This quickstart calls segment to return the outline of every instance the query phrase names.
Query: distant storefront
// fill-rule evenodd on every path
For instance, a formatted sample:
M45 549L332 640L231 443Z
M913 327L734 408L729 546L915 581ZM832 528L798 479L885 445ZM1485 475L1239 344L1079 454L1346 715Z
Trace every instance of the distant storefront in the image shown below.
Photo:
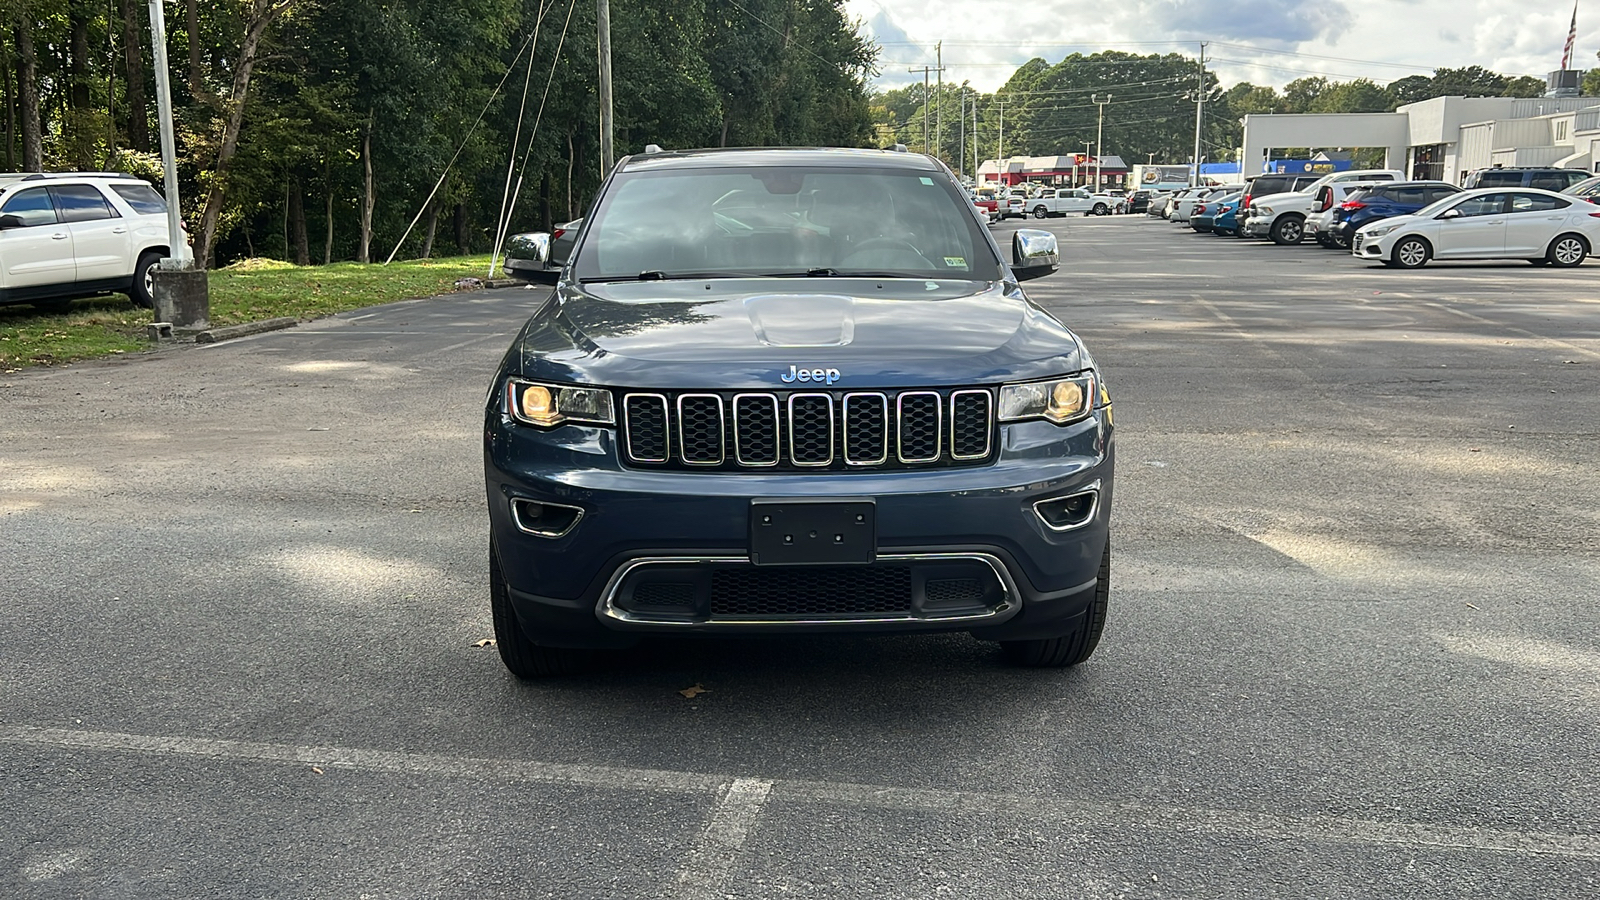
M1097 158L1087 154L1069 155L1037 157L1012 157L1002 160L988 159L979 164L978 183L1012 185L1030 183L1059 186L1121 187L1131 172L1120 156L1108 155Z

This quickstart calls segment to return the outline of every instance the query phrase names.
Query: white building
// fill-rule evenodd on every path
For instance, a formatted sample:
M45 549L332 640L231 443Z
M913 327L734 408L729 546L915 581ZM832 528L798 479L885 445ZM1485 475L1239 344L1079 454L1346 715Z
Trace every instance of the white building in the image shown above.
M1595 171L1600 159L1600 148L1590 148L1600 141L1600 98L1485 98L1441 97L1402 106L1394 113L1255 115L1245 116L1243 157L1248 171L1258 171L1272 148L1384 148L1387 167L1406 171L1411 177L1461 182L1469 171L1494 166L1557 166Z

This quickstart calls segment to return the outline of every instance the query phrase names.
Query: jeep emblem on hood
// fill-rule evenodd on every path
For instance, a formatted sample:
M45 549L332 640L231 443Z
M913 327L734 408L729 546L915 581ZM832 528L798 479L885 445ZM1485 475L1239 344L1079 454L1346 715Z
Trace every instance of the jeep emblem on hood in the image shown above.
M786 383L803 382L810 382L825 383L831 386L841 378L841 371L836 368L828 368L802 369L791 365L787 374L780 375L780 380Z

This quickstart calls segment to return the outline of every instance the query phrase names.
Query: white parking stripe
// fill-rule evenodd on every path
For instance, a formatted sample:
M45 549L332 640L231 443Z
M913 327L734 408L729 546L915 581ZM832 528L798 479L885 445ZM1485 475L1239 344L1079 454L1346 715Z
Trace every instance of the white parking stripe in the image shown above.
M716 808L690 863L679 874L679 888L689 896L709 896L729 874L740 850L770 797L777 796L787 808L802 804L893 809L994 818L1022 818L1064 830L1098 831L1125 828L1199 834L1223 833L1296 839L1338 845L1385 845L1600 860L1600 834L1546 832L1310 815L1300 816L1138 802L1083 801L1064 797L909 788L824 781L744 779L655 769L577 765L332 747L301 746L185 737L162 737L12 725L0 727L0 743L48 748L290 764L380 772L435 775L500 781L507 780L679 794L719 794Z
M674 896L692 900L724 896L727 883L748 836L760 815L773 786L772 782L753 779L737 778L722 790L714 812L690 858L679 871L677 879L678 889Z

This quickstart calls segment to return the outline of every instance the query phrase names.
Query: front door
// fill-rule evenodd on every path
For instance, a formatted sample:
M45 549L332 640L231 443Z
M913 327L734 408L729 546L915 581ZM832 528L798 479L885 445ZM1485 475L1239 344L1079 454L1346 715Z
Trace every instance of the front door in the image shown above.
M1496 192L1463 200L1450 209L1459 212L1456 216L1439 219L1435 257L1441 259L1500 255L1504 253L1507 217L1504 211L1510 194L1503 192Z
M10 290L51 285L70 285L75 279L75 260L70 230L59 220L47 187L24 189L11 196L0 209L0 216L15 216L13 227L0 229L0 267L4 273L4 287Z

